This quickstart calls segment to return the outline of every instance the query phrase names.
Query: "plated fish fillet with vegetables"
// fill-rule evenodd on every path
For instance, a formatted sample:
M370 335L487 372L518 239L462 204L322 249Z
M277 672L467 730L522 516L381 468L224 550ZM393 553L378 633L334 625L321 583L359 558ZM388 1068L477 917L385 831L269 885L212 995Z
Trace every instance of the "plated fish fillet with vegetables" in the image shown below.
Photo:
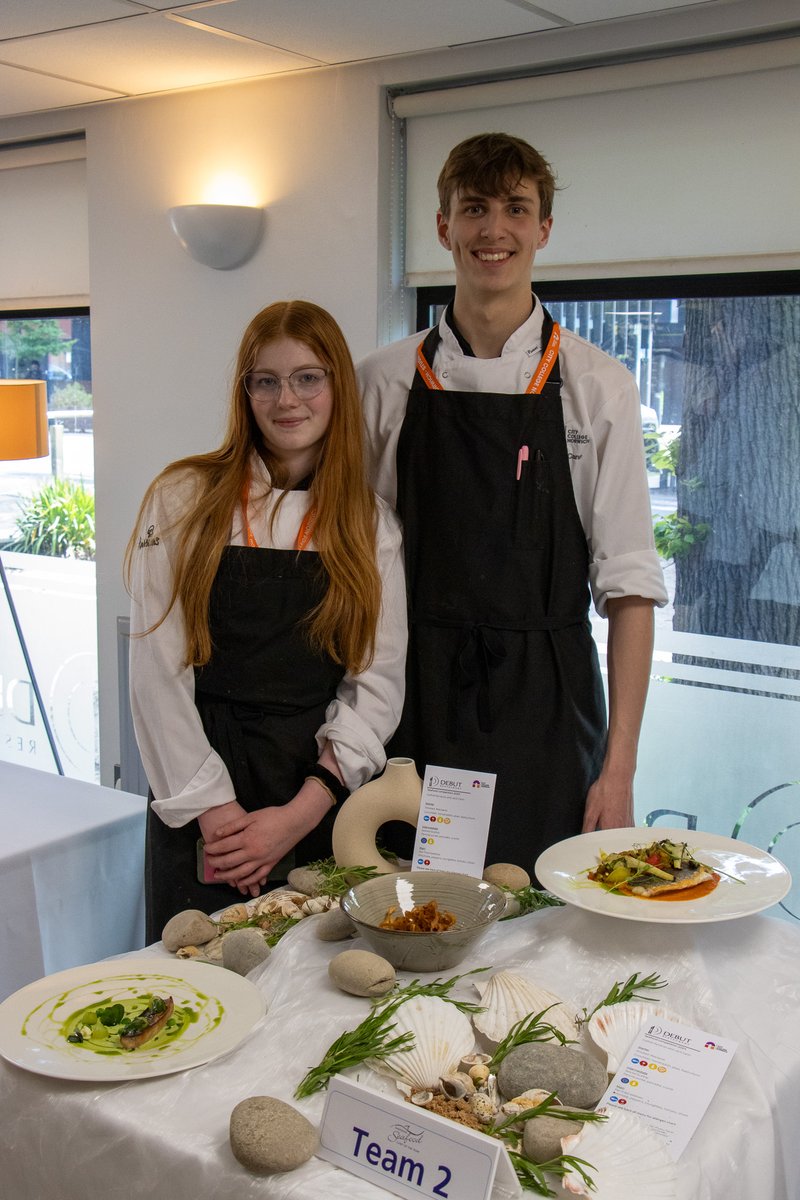
M608 891L645 899L689 899L710 893L719 883L720 874L708 865L696 860L687 843L664 839L613 853L599 852L597 865L587 870L588 878Z

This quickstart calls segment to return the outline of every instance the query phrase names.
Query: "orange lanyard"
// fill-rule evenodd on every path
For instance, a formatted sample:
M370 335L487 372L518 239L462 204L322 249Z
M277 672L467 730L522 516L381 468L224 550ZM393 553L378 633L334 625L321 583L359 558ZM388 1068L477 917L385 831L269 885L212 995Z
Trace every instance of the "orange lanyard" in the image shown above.
M294 542L294 550L299 551L304 550L310 541L313 533L313 521L314 511L312 506L307 511L303 518ZM249 501L249 494L250 484L248 478L243 487L241 501L242 510L247 539L247 545L251 548L259 548L258 543L253 533L247 517Z
M525 391L525 394L540 394L550 375L558 354L560 342L560 326L555 322L550 337L537 369ZM446 390L425 358L422 351L424 342L417 347L417 368L427 387L432 390Z

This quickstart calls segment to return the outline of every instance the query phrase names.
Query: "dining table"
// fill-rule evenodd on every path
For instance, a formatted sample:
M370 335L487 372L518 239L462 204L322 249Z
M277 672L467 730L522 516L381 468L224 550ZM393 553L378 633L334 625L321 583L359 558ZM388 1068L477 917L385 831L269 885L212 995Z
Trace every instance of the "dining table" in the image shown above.
M144 841L146 798L83 781L0 760L0 1000L44 975L141 947L144 941Z
M329 962L345 948L368 948L359 937L334 944L317 936L318 915L298 922L245 978L260 994L266 1011L241 1029L241 1040L222 1055L187 1069L127 1080L121 1074L104 1081L52 1077L0 1059L0 1197L7 1200L94 1200L146 1196L171 1200L257 1200L378 1200L385 1188L314 1156L292 1171L262 1176L245 1168L232 1153L229 1134L231 1110L246 1097L271 1096L290 1104L318 1128L323 1116L325 1092L298 1101L294 1093L307 1072L321 1061L332 1041L367 1017L371 1001L339 990L328 975ZM476 1001L475 979L503 969L523 973L581 1013L600 1003L615 983L656 973L667 985L653 996L687 1024L737 1044L736 1051L715 1095L676 1165L674 1200L798 1200L800 1173L800 931L764 912L718 922L632 922L569 904L550 906L493 924L459 967L430 976L398 971L400 983L457 977L450 994ZM164 972L178 960L159 942L133 957L123 956L98 964L98 978L131 965ZM398 1095L392 1082L363 1065L350 1067L343 1075L369 1088ZM581 1047L598 1054L582 1026Z

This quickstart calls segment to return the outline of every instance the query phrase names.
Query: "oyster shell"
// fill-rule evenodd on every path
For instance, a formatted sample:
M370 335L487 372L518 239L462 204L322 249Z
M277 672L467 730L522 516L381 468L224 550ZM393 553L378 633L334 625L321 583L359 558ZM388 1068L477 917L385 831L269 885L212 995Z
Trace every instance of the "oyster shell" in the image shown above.
M236 923L248 920L251 915L251 911L245 903L237 903L227 908L219 915L218 920L220 924L227 924Z
M398 1051L382 1060L365 1060L368 1066L401 1082L410 1083L415 1090L437 1090L441 1077L454 1074L463 1055L468 1053L474 1045L474 1035L468 1018L452 1004L438 997L424 995L411 997L397 1009L392 1019L395 1026L391 1036L397 1036L407 1031L413 1032L414 1040L408 1049Z
M593 1042L606 1053L608 1074L614 1074L623 1060L625 1055L645 1023L655 1018L680 1022L684 1020L662 1006L644 1001L629 1001L624 1003L604 1006L596 1010L589 1020L586 1027Z
M576 1040L578 1035L575 1013L558 997L535 984L523 975L505 970L492 975L487 981L474 982L486 1011L474 1014L473 1023L489 1043L496 1045L505 1037L515 1023L527 1016L550 1008L543 1020L552 1025L569 1039Z
M579 1132L561 1138L562 1152L579 1158L593 1165L590 1173L595 1186L591 1191L578 1172L569 1170L562 1180L563 1189L575 1195L591 1196L592 1200L674 1200L677 1194L677 1168L670 1158L663 1140L655 1134L634 1114L615 1109L602 1110L608 1118L606 1122L586 1122Z

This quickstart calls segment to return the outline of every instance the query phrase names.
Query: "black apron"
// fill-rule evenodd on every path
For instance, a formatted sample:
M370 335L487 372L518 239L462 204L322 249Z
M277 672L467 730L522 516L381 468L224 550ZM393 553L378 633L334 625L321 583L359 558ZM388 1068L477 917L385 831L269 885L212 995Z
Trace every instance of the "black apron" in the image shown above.
M403 521L410 615L406 700L402 719L389 753L413 756L421 774L428 764L497 774L486 862L514 862L532 873L538 854L552 843L581 831L586 794L602 767L606 735L605 699L589 620L588 549L573 493L560 395L560 368L557 360L540 394L511 395L430 390L418 370L412 386L397 449L398 511ZM431 364L441 335L436 328L428 334L421 352ZM543 351L554 326L545 313Z
M318 755L315 737L345 670L309 645L303 620L324 596L328 581L317 552L228 546L224 551L211 593L209 616L213 650L209 664L195 671L195 701L209 742L222 759L230 775L238 802L249 812L289 801L302 785L306 768ZM196 820L172 830L148 809L146 867L147 941L158 940L168 917L188 907L211 912L244 898L237 889L225 884L203 884L197 880L196 847L200 832ZM314 830L299 842L292 853L273 868L268 887L284 880L290 867L330 856L333 809Z

